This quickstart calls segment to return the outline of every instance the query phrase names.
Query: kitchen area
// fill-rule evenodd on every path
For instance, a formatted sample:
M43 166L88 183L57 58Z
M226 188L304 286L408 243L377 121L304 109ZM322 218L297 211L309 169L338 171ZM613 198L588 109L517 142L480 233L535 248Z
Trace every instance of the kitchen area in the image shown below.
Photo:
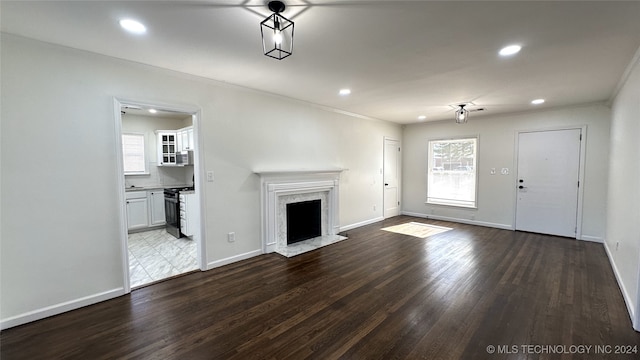
M199 206L195 191L194 162L195 145L192 115L188 114L153 109L130 105L123 105L121 109L123 160L125 183L125 199L128 239L128 246L130 285L133 289L172 277L200 269L197 254L197 234L199 226Z

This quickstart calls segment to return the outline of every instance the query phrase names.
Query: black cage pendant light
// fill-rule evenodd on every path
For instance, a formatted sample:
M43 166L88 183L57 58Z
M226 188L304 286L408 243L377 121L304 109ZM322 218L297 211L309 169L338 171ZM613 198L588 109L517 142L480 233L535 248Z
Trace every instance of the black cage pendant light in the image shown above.
M455 113L455 120L457 124L462 124L467 123L469 114L469 111L463 108L467 105L466 104L462 104L458 106L460 107Z
M260 23L264 55L280 60L292 55L293 45L294 22L284 17L280 14L285 8L285 4L280 1L269 1L268 6L273 13Z

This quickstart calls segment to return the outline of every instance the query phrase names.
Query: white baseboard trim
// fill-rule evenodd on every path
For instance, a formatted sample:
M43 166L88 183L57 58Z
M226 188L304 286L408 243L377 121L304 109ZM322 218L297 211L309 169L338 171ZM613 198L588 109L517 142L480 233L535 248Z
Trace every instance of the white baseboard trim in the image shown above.
M212 261L207 264L207 270L209 270L226 265L239 261L251 258L262 254L262 250L258 249L245 253L218 260Z
M4 330L13 327L49 317L104 301L112 299L121 296L125 294L124 288L118 288L77 299L49 306L4 319L0 320L0 330Z
M613 259L612 253L611 253L607 243L605 241L604 245L605 251L609 260L609 262L612 268L617 282L620 288L623 295L624 301L631 319L633 327L636 331L640 331L640 325L635 320L635 306L632 301L624 284L621 280L618 269Z
M466 224L473 225L495 228L507 230L514 230L513 226L508 224L502 224L486 222L473 220L456 218L427 214L408 212L403 211L402 214L403 215L418 217L436 220L447 221Z
M347 231L356 228L375 223L384 220L384 218L383 217L380 217L376 218L352 224L341 227L340 228L340 232Z
M604 238L593 236L586 235L582 235L580 239L580 240L593 242L602 243L604 244L605 243Z

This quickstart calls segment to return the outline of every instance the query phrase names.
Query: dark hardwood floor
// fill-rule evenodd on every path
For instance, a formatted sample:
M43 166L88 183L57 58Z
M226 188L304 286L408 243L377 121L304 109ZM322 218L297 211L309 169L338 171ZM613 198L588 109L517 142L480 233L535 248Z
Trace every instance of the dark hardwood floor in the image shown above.
M379 223L348 231L349 240L289 259L276 254L264 255L209 271L195 273L136 290L129 295L4 331L0 335L0 356L2 360L23 359L338 359L640 359L640 334L633 331L622 297L602 245L557 237L479 227L400 216ZM453 230L423 239L379 230L383 227L410 221L449 226ZM614 354L616 350L633 350L637 353L629 355Z

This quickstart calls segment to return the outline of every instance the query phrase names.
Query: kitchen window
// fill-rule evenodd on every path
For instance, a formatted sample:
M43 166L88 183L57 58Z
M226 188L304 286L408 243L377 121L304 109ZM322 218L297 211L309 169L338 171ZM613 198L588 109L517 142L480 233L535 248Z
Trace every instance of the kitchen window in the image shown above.
M433 204L472 208L476 208L477 182L477 159L478 137L472 137L441 140L430 140L428 146L427 204Z
M147 174L145 150L145 138L144 134L127 133L123 133L122 136L124 175L130 175Z

